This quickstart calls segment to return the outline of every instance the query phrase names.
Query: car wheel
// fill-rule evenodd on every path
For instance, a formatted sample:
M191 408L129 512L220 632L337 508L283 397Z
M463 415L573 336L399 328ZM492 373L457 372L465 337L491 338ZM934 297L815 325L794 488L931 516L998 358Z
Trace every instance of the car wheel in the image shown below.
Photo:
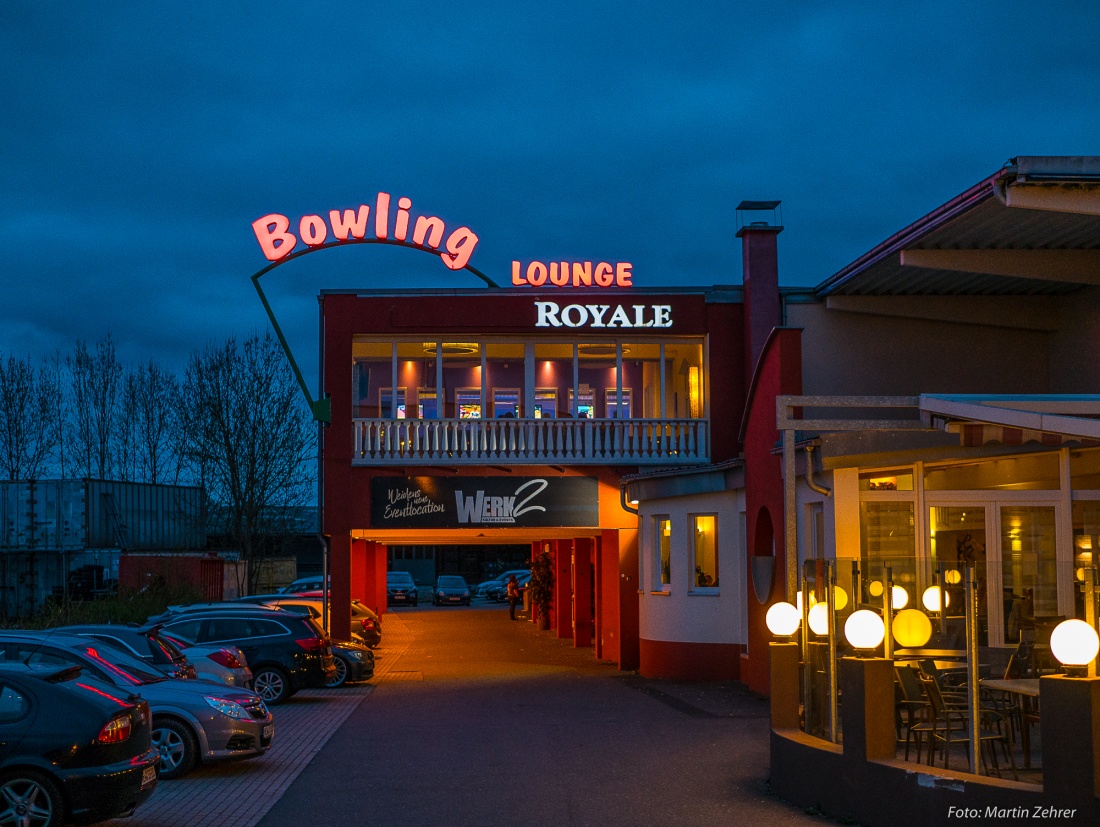
M333 679L325 684L327 688L334 688L344 686L347 681L349 672L349 666L346 660L340 656L334 656L334 664L336 669L336 673Z
M151 735L152 746L160 753L161 763L158 773L160 779L170 780L182 777L193 768L197 760L197 741L189 728L182 723L172 720L155 720Z
M253 689L267 704L278 704L289 698L292 693L288 675L280 668L273 666L265 666L254 671L253 684Z
M0 805L4 808L0 813L0 823L24 825L31 827L59 827L65 822L64 802L59 787L47 777L34 773L21 772L4 776L0 783Z

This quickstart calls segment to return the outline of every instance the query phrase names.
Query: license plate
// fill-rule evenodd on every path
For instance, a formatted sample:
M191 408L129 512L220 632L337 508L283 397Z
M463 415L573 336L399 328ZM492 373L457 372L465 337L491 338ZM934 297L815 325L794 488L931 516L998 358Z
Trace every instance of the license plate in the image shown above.
M152 765L143 769L141 784L141 789L145 789L156 780L156 769Z
M273 735L273 731L274 727L273 723L264 726L262 736L265 739L270 739Z

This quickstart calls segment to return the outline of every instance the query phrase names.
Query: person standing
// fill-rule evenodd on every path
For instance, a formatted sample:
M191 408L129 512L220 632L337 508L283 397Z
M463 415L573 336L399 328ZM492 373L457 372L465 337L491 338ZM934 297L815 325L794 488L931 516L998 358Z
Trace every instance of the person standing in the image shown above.
M506 595L509 605L509 610L510 620L516 620L515 612L517 605L520 599L519 588L515 575L510 575L506 588Z

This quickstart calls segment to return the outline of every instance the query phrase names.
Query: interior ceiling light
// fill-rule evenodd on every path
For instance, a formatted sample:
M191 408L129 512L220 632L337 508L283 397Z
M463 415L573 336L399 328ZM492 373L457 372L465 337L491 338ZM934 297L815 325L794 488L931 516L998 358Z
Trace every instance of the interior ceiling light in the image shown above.
M593 357L603 357L616 355L616 344L580 344L577 346L579 355ZM621 348L624 356L631 352L630 346L625 345Z
M477 354L480 346L476 343L464 343L444 342L442 346L442 351L444 356ZM438 346L436 342L423 343L423 349L426 354L431 355L436 355Z

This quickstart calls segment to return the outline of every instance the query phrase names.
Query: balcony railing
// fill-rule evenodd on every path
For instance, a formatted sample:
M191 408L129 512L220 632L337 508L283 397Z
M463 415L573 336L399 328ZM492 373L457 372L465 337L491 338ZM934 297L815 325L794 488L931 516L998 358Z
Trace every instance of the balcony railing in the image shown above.
M487 463L679 465L702 464L709 461L708 421L697 419L562 419L354 419L354 464L483 464Z

